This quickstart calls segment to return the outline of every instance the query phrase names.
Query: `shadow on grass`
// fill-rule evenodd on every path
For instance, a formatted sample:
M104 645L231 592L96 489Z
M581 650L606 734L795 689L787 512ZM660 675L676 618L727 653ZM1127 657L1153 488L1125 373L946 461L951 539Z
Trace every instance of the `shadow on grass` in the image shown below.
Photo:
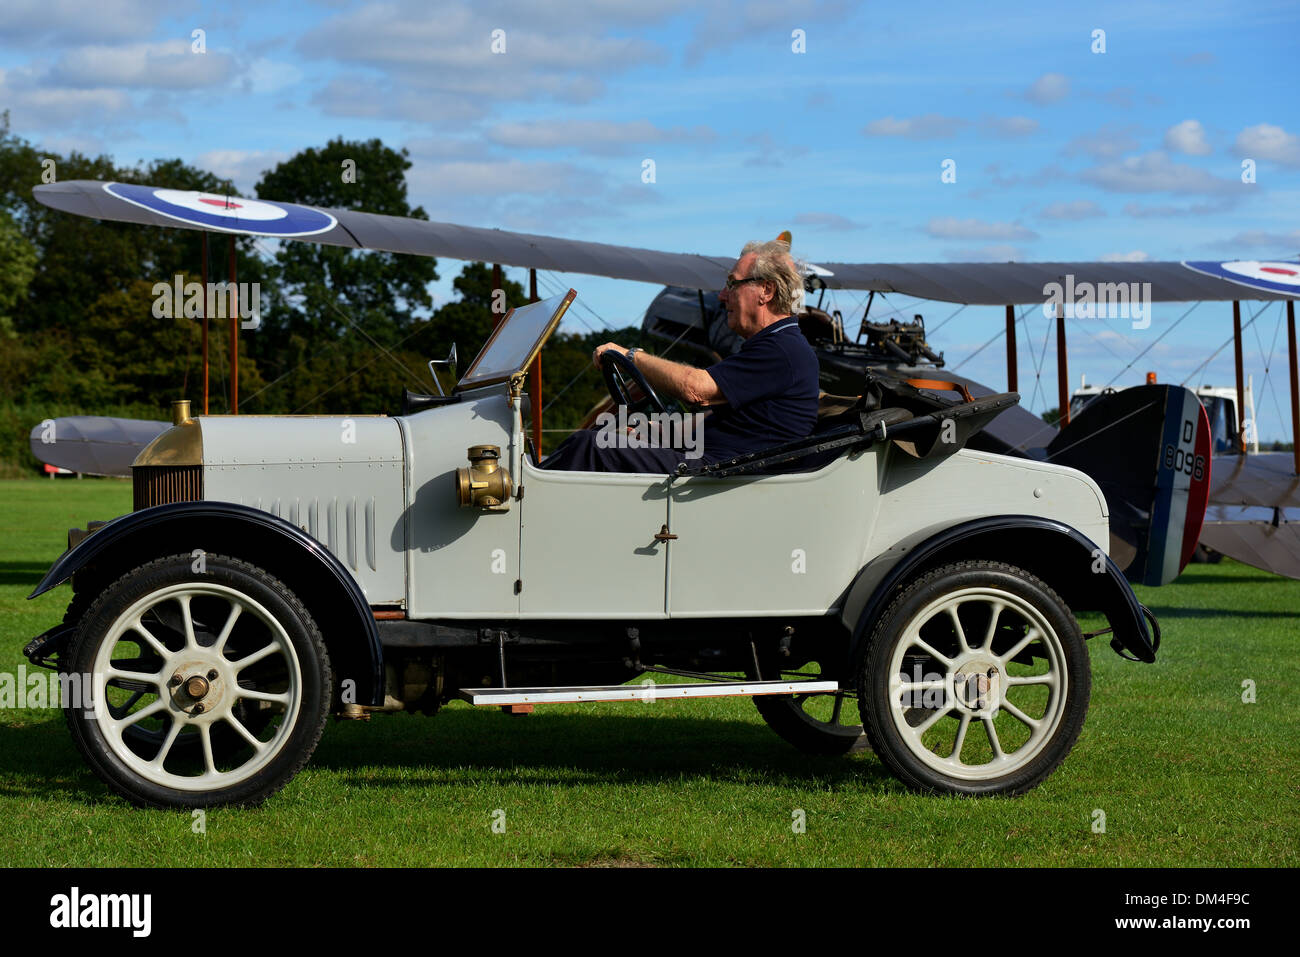
M65 721L58 712L52 712L51 720L21 725L0 725L0 798L48 798L55 794L90 803L99 803L109 792L93 775L73 745Z
M0 562L0 585L26 585L29 591L37 585L53 563L53 560L49 562L12 561L8 562Z
M433 718L400 714L375 717L369 727L351 726L327 730L312 765L346 773L364 764L368 771L354 782L368 786L410 787L426 777L429 783L446 784L449 771L492 777L519 774L530 784L630 784L755 779L781 787L840 785L870 786L893 777L870 752L849 757L805 756L761 724L717 718L692 718L666 714L639 716L606 713L509 715L456 709L442 712ZM403 768L401 775L383 775L384 768ZM409 773L427 768L427 775Z
M522 717L455 709L434 716L378 715L370 723L330 722L308 767L332 772L345 786L407 788L423 784L445 786L464 779L501 779L517 775L526 785L673 784L748 781L780 787L874 787L894 778L869 752L848 757L814 757L801 754L761 724L733 720L654 715L536 713ZM54 796L87 804L100 804L111 793L90 771L72 743L64 719L57 715L46 721L0 727L0 798L46 798Z

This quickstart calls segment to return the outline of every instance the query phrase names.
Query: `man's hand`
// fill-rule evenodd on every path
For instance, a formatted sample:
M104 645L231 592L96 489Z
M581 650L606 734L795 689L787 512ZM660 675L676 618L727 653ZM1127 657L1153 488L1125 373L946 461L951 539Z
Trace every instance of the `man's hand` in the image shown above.
M603 353L610 350L626 355L627 349L616 343L608 342L597 347L593 354L593 363L598 369L600 366L600 360Z

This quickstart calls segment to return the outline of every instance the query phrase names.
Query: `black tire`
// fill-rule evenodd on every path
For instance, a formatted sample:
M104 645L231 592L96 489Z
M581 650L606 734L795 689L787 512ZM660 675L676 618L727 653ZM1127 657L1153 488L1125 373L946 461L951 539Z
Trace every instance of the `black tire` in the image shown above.
M1222 560L1222 553L1216 551L1198 542L1194 550L1191 560L1192 563L1205 564L1219 564Z
M857 678L861 714L871 746L884 763L909 787L924 791L972 795L1015 795L1030 790L1048 777L1070 752L1082 729L1090 695L1090 667L1087 646L1072 612L1049 586L1025 570L1003 563L970 560L932 570L901 591L876 623L860 654ZM967 734L979 722L976 737Z
M757 710L769 727L790 744L803 753L824 756L839 756L869 749L869 743L862 725L853 723L859 712L855 701L856 687L839 673L842 669L832 669L830 676L814 662L814 667L802 669L798 676L779 674L778 665L764 665L762 677L770 681L789 677L792 681L819 677L840 677L842 692L837 695L755 695L753 700Z
M328 655L316 624L300 600L272 574L239 559L215 554L202 555L202 565L188 553L160 558L135 568L107 587L85 613L70 646L65 670L90 678L93 700L88 707L64 707L73 740L89 765L111 790L140 807L185 808L259 804L282 788L308 761L323 731L331 700L332 680Z

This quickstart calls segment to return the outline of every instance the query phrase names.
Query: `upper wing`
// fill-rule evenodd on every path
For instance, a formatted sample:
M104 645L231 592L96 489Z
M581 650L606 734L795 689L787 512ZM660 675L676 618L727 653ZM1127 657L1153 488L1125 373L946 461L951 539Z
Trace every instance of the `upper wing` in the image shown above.
M325 244L603 276L710 290L721 286L735 258L674 253L338 209L327 209L293 204L102 182L76 180L34 187L34 195L41 203L59 210L88 217L157 226L165 226L294 239Z
M116 183L76 180L34 187L35 198L51 208L98 219L293 239L350 247L587 274L699 289L718 289L735 257L677 253L360 212ZM1152 301L1181 301L1288 298L1287 293L1268 287L1248 287L1176 262L1056 262L1050 263L824 263L815 272L829 288L871 290L955 303L1001 305L1044 302L1046 285L1072 278L1073 284L1150 283Z
M926 299L978 305L1005 305L1040 303L1050 298L1045 287L1058 282L1067 291L1089 282L1095 290L1104 284L1123 284L1128 291L1133 283L1150 283L1150 301L1226 301L1248 299L1281 299L1296 295L1265 288L1247 287L1206 273L1179 262L1032 262L1028 263L943 263L873 264L823 263L835 276L825 282L832 287L891 292Z

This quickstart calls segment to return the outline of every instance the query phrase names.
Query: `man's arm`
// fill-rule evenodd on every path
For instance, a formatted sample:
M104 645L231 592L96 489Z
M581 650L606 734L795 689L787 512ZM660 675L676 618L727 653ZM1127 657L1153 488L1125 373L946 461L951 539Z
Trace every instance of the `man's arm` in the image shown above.
M705 406L725 404L727 400L708 371L651 355L639 349L633 360L651 386L658 392L683 401L691 405ZM597 348L593 357L594 362L599 368L601 352L612 349L626 356L627 350L616 343L607 343Z

